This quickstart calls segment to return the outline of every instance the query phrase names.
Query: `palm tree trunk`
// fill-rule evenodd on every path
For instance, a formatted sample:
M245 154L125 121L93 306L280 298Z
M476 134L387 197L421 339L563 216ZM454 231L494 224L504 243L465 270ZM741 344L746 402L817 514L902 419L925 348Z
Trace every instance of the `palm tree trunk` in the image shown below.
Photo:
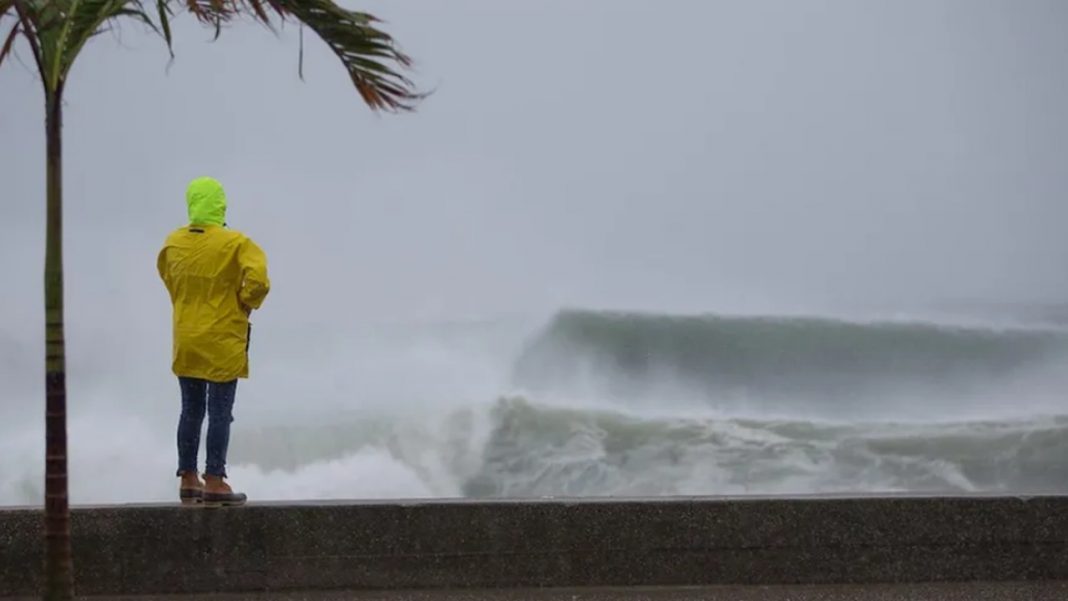
M62 88L46 95L47 164L46 170L47 216L45 271L46 357L46 448L45 489L46 579L45 600L50 601L67 601L73 598L73 576L70 540L70 522L67 468L66 388L62 245L62 153L61 140L62 118Z

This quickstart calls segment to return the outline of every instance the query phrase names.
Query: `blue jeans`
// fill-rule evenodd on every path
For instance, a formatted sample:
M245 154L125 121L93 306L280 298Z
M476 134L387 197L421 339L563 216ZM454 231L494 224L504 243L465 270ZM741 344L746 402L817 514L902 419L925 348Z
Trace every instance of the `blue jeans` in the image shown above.
M178 475L186 471L196 473L198 463L197 458L205 412L210 416L206 442L207 452L206 474L214 476L226 477L226 459L230 434L230 425L233 420L232 411L236 392L237 380L223 383L210 382L200 379L179 377L182 400L182 410L177 432L177 439L179 462Z

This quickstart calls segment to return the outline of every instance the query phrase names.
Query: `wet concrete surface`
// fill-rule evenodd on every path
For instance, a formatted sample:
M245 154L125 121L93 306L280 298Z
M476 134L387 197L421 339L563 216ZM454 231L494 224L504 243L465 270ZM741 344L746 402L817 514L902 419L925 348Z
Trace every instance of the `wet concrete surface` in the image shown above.
M317 601L1062 601L1068 598L1068 582L976 582L956 583L867 585L676 587L657 587L558 589L439 590L372 592L305 592L238 594L213 594L162 596L96 596L83 598L92 601ZM27 596L17 600L31 601Z
M114 506L72 510L72 541L77 589L86 595L129 595L227 593L240 595L247 591L396 590L490 590L481 597L436 594L424 599L539 599L505 592L525 589L591 587L575 594L557 593L541 599L642 599L643 591L590 593L597 587L695 586L856 585L861 589L706 589L699 594L742 599L890 598L867 583L972 582L1068 582L1068 496L1028 497L894 497L710 498L551 500L463 500L258 504L232 510L185 510L171 506ZM41 589L43 520L39 510L0 510L0 597L33 594ZM1025 600L1030 594L1008 596L1003 585L991 585L978 593ZM687 599L687 589L678 589L662 599ZM958 587L929 589L947 599ZM335 598L404 599L384 594Z

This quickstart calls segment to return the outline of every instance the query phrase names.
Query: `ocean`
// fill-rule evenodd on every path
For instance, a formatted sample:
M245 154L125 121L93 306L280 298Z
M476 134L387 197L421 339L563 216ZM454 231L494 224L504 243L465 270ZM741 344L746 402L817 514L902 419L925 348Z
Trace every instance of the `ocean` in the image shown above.
M259 500L473 497L477 498L868 493L1068 493L1067 327L1061 311L1017 311L1010 320L977 313L872 319L785 315L671 315L651 313L565 310L549 316L325 328L317 332L258 332L253 353L253 378L239 386L230 457L232 483ZM178 409L177 386L163 368L125 382L113 364L104 378L73 378L70 421L72 502L81 504L174 501L174 426ZM34 505L41 500L42 433L37 412L12 412L0 432L0 505ZM37 402L30 390L22 404Z

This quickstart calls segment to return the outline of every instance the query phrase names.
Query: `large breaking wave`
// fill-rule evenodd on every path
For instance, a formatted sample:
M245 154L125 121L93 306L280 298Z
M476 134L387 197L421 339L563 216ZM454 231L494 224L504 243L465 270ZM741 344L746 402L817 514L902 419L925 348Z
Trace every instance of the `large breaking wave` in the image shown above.
M1014 395L1061 394L1052 384L1068 382L1059 377L1068 354L1068 334L1059 330L978 328L913 322L850 322L827 319L772 317L679 316L569 311L560 314L528 345L516 363L514 379L523 388L545 394L589 394L616 399L664 400L663 396L700 397L748 414L767 408L788 409L792 412L866 415L879 409L873 405L892 399L937 406L985 401L997 394L999 403L1016 403Z
M308 363L296 363L292 354L262 363L259 372L282 380L283 368L300 377L241 397L230 456L233 481L256 499L333 499L381 497L484 497L939 492L1068 493L1068 418L1064 398L1068 335L1056 326L998 328L913 322L870 322L784 317L683 316L566 311L533 330L524 325L506 345L498 334L481 338L487 327L451 325L434 335L386 333L338 334ZM146 411L146 399L123 394L121 386L96 382L105 409L72 414L72 497L76 503L173 500L173 420L178 408L170 388ZM0 438L0 505L40 503L40 426L34 421L9 427Z

